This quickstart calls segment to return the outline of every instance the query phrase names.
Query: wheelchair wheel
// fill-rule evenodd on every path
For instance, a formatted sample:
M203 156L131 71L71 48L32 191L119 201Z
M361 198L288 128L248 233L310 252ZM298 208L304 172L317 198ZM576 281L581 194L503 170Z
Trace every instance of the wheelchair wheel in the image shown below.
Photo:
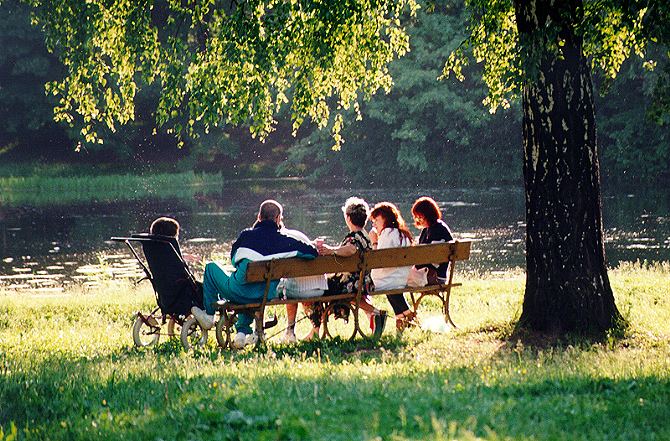
M194 347L202 347L206 345L208 338L208 331L202 328L194 317L190 316L183 324L181 330L180 337L183 347L187 351Z
M134 322L132 332L134 343L136 347L147 347L158 343L160 336L160 326L158 321L155 317L152 313L143 317L137 316ZM147 323L150 320L156 321L157 326Z
M325 317L323 324L324 330L324 336L331 338L339 337L343 340L352 340L355 336L357 332L354 314L354 308L348 303L336 303L330 305L326 308Z
M225 349L229 347L232 340L233 328L234 323L237 321L237 316L234 314L230 314L222 313L220 318L216 324L216 336L217 342L221 348Z

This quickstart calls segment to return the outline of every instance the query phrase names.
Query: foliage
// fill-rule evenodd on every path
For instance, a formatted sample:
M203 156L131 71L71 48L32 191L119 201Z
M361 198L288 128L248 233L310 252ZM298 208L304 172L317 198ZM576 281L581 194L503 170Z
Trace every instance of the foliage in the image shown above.
M408 28L411 44L409 53L389 66L394 82L393 90L385 95L378 94L361 107L361 115L351 112L345 114L346 128L342 133L347 142L335 156L330 150L330 142L326 135L316 130L290 150L289 162L280 169L280 173L310 174L317 179L341 176L347 181L359 184L376 184L469 185L480 183L496 184L519 180L520 168L515 166L520 136L518 107L508 114L488 115L480 104L486 93L480 82L472 80L462 83L451 80L441 82L437 81L443 61L465 37L462 32L465 15L462 3L458 1L441 2L431 10L421 9ZM476 76L476 69L469 69L470 77ZM316 163L316 170L307 168Z
M176 141L163 130L154 131L153 111L158 104L161 84L148 85L138 76L134 120L114 131L97 126L105 144L84 144L79 155L72 152L80 134L74 129L67 131L52 122L53 97L44 95L43 84L63 75L55 56L46 52L42 34L31 29L27 6L13 0L2 2L0 37L7 49L0 57L2 78L0 115L5 123L0 129L1 152L4 163L23 158L65 161L85 166L95 163L96 169L111 172L155 172L192 170L223 174L227 177L270 176L278 163L280 176L310 175L316 180L344 179L357 184L428 185L497 185L519 180L519 127L520 109L513 102L510 110L489 115L479 105L487 93L477 78L482 72L479 65L463 66L464 83L456 80L436 81L443 62L465 37L466 12L461 1L450 0L426 4L408 24L412 51L389 64L389 73L394 79L394 88L387 94L378 93L360 105L360 115L351 109L343 112L344 122L342 152L331 152L332 137L308 124L307 129L299 131L297 140L291 135L290 110L285 108L276 115L276 129L262 145L250 137L247 128L210 128L209 133L187 142L181 151L175 149ZM645 54L653 70L638 68L638 62L630 59L614 82L600 81L608 92L598 103L599 141L603 154L603 176L619 181L655 182L660 177L668 176L667 139L670 128L666 102L670 83L665 53L659 49L650 47ZM655 15L647 12L643 28L662 28ZM440 168L432 167L431 158L441 158ZM187 125L187 119L178 114L181 125Z
M599 133L599 141L602 151L604 171L603 175L613 181L634 182L640 184L654 183L661 179L670 177L670 126L662 121L668 115L664 113L659 113L654 101L657 96L659 84L664 81L667 62L663 61L654 71L648 71L637 63L629 61L623 65L618 79L609 85L607 95L596 101Z
M49 84L49 89L59 100L55 118L73 124L78 117L83 121L82 135L89 142L101 142L95 127L102 123L111 130L134 119L134 101L141 81L161 87L156 118L159 125L169 124L178 136L225 125L249 122L252 135L264 137L273 129L275 112L291 97L291 116L296 130L306 118L323 127L329 118L329 100L344 109L355 106L360 96L369 96L382 87L387 90L391 84L387 63L407 50L407 38L399 19L408 4L411 12L417 7L413 1L302 1L280 2L264 0L238 3L209 0L195 0L184 4L173 1L103 1L47 2L28 0L35 9L35 21L47 34L47 46L58 54L67 71L66 79ZM336 115L333 132L337 143L340 124Z
M560 25L567 13L568 3L554 4L548 12L550 19L537 30L526 32L520 38L518 26L524 26L516 17L515 4L525 4L520 0L468 0L470 14L470 34L467 40L450 55L444 67L443 76L447 77L452 74L461 81L464 77L462 68L468 64L470 57L466 49L472 48L473 56L478 63L483 63L483 79L488 88L487 104L493 113L500 107L506 108L519 94L524 80L537 76L539 64L546 51L560 57L561 49L565 44L564 36L560 34ZM624 61L634 54L643 57L648 45L657 40L657 35L665 31L667 23L644 27L645 20L649 21L648 15L660 8L667 10L663 0L622 2L612 0L586 1L570 25L584 40L584 56L590 58L592 66L599 68L608 79L615 79Z
M433 440L570 439L638 439L643 426L646 438L665 439L670 435L667 423L670 382L668 366L670 307L667 296L668 266L630 266L613 271L613 282L632 327L622 340L612 339L597 343L572 339L553 346L535 346L505 339L520 305L523 282L522 274L507 274L467 280L453 295L454 317L461 328L449 334L428 334L409 330L400 338L387 332L379 343L358 340L350 346L322 342L287 346L275 345L266 353L220 351L212 346L186 354L167 338L154 349L138 350L131 347L130 326L135 311L151 309L155 302L146 284L139 289L124 284L108 284L95 291L75 289L61 296L0 295L0 425L5 436L15 433L22 439L275 439L429 439ZM423 314L436 314L439 308L431 303Z
M57 78L61 71L60 65L55 57L48 54L44 47L43 36L30 27L29 8L12 0L2 2L2 14L0 14L0 45L3 49L0 54L0 119L3 123L0 127L0 154L6 154L13 151L26 150L28 145L42 145L46 140L59 141L65 139L65 132L53 122L53 110L54 102L44 95L44 83Z

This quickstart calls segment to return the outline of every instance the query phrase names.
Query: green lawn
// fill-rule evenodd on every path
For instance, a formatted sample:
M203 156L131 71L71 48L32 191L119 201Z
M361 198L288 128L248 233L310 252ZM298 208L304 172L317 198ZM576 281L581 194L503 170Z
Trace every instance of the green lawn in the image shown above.
M631 266L611 272L618 306L631 325L625 338L595 343L576 341L538 348L507 339L520 309L524 277L511 273L504 277L486 276L464 280L464 286L455 290L451 310L460 330L442 335L412 329L399 338L389 329L380 341L302 343L290 346L271 345L266 353L219 351L212 342L203 350L184 354L178 342L165 340L153 349L133 349L130 331L134 311L150 309L155 302L146 284L137 289L113 283L96 292L73 292L63 296L38 296L0 293L0 422L6 439L11 439L14 425L18 439L129 439L146 440L199 439L448 440L500 439L529 440L670 440L670 266L646 268ZM424 319L436 312L437 306L428 304L421 314Z

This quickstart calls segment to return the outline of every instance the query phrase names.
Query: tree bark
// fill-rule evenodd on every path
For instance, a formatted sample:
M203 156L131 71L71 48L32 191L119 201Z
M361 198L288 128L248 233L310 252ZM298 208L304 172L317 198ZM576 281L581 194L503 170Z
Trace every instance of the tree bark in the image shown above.
M591 74L582 52L582 40L574 31L582 1L514 0L521 46L526 49L529 77L523 87L523 116L524 174L526 205L526 284L519 328L561 335L570 332L584 334L601 333L616 326L621 317L616 307L607 272L603 236L602 209ZM559 51L551 48L551 42L563 41Z

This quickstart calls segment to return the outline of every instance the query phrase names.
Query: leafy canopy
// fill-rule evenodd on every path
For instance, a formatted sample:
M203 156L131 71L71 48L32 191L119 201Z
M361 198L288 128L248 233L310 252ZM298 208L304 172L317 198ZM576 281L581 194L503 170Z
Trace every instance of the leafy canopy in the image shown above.
M493 114L499 107L508 108L511 100L518 96L524 80L532 77L543 56L549 52L560 56L561 48L565 42L560 31L565 22L575 34L582 37L584 55L591 60L592 67L597 68L610 80L616 77L624 61L634 53L644 60L646 47L651 43L667 43L670 26L664 18L670 18L670 9L665 0L635 0L624 2L616 0L584 0L576 16L567 16L568 2L553 2L550 8L547 19L531 32L525 32L520 36L515 9L515 3L522 4L529 3L523 0L466 0L471 14L470 36L449 56L443 70L443 78L452 74L461 81L464 77L462 69L470 62L470 48L476 63L483 63L482 77L488 88L488 95L484 102ZM654 60L645 60L644 66L651 69L655 64Z
M436 81L448 56L464 39L466 14L462 0L442 0L438 6L421 8L413 19L406 22L412 51L389 64L389 70L394 80L393 90L387 94L378 94L360 106L363 117L360 121L352 110L344 114L345 127L342 132L348 146L335 156L330 150L332 139L326 131L316 130L297 142L291 143L287 161L279 167L279 174L311 175L313 179L326 180L335 176L358 185L421 185L425 186L464 185L487 182L491 185L518 181L521 170L516 153L521 142L519 105L513 110L489 116L480 103L487 93L484 86L478 79L482 76L480 66L467 66L463 72L469 79L463 83L454 80Z
M181 137L229 124L249 124L252 135L263 138L274 129L274 116L282 105L289 102L294 133L306 119L325 128L333 107L337 109L332 130L336 146L341 145L342 109L357 108L359 100L370 96L380 89L388 91L393 83L386 65L408 51L408 37L400 20L404 13L414 14L418 7L414 0L251 0L247 1L187 0L26 0L34 9L34 22L46 32L48 48L57 53L67 70L66 78L48 84L48 91L59 99L55 114L57 120L83 126L81 133L87 142L102 142L95 128L102 123L112 130L134 118L134 100L142 84L159 84L160 97L156 113L157 124Z

